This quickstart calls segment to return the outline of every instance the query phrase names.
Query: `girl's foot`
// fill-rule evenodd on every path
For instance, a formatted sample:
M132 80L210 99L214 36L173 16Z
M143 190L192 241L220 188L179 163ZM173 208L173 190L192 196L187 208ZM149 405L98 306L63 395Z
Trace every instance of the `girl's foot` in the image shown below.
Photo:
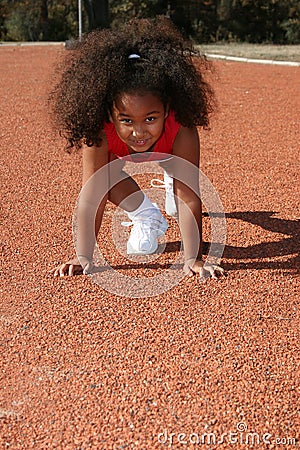
M152 208L145 210L139 215L134 217L131 222L126 222L122 224L128 226L133 225L127 245L127 254L131 254L146 255L155 253L158 247L158 238L162 236L166 231L169 225L155 203Z

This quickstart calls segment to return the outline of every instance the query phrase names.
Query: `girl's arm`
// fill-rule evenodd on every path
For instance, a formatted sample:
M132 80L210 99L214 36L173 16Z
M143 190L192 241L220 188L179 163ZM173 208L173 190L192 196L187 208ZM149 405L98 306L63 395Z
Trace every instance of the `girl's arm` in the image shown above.
M82 153L83 151L82 160L82 186L84 186L87 182L99 169L108 164L109 160L106 140L104 138L100 147L84 147ZM106 197L104 204L99 205L95 221L95 236L97 236L99 232L102 220L105 204L107 199ZM108 192L107 186L105 192Z
M108 153L105 145L102 140L102 145L97 147L91 147L83 149L83 187L80 193L79 200L76 206L75 218L76 220L75 226L76 232L74 237L76 240L75 244L79 262L83 269L83 273L89 273L93 267L93 255L97 237L102 221L105 206L108 198L109 184Z
M103 139L102 144L98 147L95 146L91 147L84 147L82 150L82 186L84 186L93 175L108 163L108 157L107 144L105 139ZM77 257L68 261L55 268L52 272L55 276L71 276L83 273L83 269ZM102 220L105 205L107 199L107 195L106 193L96 213L94 236L97 236L99 232ZM77 220L81 222L79 230L85 230L84 216L86 212L85 210L88 205L83 205L83 208L77 212ZM90 253L89 257L92 258L92 249L88 249L87 244L89 244L79 237L84 248L81 249L80 254L88 252ZM96 192L91 192L96 186L92 186L85 195L90 196L92 201L97 201ZM103 186L104 192L107 193L107 186ZM91 247L94 240L89 239ZM102 183L106 184L105 176ZM99 190L102 188L98 185Z
M179 131L174 143L173 154L183 159L181 160L176 158L173 170L174 182L174 192L178 200L178 217L179 225L183 242L185 265L184 270L189 276L199 272L201 277L205 277L205 271L208 271L210 276L217 278L217 273L223 273L223 269L218 266L206 265L204 268L204 263L202 259L202 206L199 187L200 151L200 145L198 133L196 128L188 128L182 127Z
M173 150L173 155L180 157L175 159L175 163L173 168L174 182L174 192L178 200L178 215L179 225L183 241L185 262L192 259L202 260L202 209L199 188L200 143L196 128L190 129L181 127L175 140Z

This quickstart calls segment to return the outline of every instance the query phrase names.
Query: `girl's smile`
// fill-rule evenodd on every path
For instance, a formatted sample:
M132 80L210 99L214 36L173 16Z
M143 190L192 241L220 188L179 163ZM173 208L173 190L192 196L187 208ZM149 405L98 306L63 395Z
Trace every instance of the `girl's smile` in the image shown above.
M114 103L111 116L111 120L115 126L116 131L121 140L128 146L130 153L139 152L147 152L158 141L164 130L164 123L168 113L160 99L150 92L143 94L133 94L125 93L119 96Z

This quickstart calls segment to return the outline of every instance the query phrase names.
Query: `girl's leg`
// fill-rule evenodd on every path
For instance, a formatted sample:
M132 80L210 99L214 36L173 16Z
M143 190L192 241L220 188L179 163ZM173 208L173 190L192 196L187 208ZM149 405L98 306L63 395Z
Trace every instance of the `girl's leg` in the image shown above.
M115 159L112 165L110 165L110 173L109 171L111 189L110 189L108 194L108 198L111 202L117 206L119 206L127 212L131 212L137 209L142 203L144 199L144 194L134 179L129 176L123 170L125 163L124 161Z
M113 203L126 211L131 222L129 224L133 225L127 245L127 254L150 254L155 252L158 246L158 237L163 235L167 229L167 223L159 210L141 190L135 180L123 171L124 162L120 160L116 160L110 167L109 175L111 187L108 194L108 199Z

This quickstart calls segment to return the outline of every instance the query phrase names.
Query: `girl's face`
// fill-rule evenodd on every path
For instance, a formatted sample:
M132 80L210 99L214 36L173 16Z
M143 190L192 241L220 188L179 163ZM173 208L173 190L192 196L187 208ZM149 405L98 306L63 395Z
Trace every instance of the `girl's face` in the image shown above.
M122 93L114 103L111 116L111 120L114 124L119 137L129 148L130 153L139 153L148 151L158 140L162 134L164 129L164 122L168 114L168 112L159 98L151 93L139 94Z

